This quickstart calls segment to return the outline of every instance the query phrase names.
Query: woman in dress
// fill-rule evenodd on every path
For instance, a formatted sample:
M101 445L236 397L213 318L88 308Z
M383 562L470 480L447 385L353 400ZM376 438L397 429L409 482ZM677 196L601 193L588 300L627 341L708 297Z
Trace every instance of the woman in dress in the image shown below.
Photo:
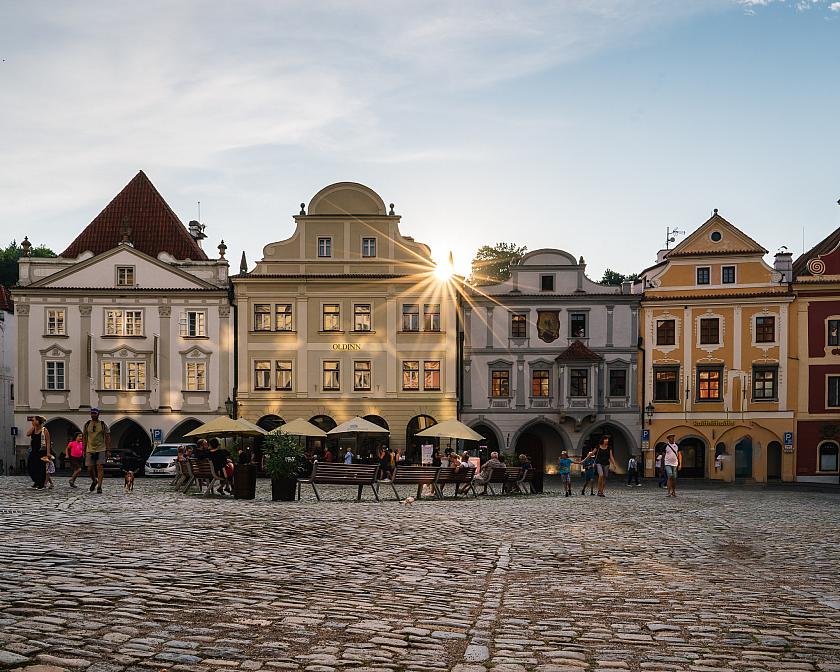
M29 474L33 481L32 488L43 490L47 475L47 463L51 454L49 432L45 426L45 420L43 416L36 415L31 418L31 427L27 430L27 434L30 438L30 449L28 459L28 468Z

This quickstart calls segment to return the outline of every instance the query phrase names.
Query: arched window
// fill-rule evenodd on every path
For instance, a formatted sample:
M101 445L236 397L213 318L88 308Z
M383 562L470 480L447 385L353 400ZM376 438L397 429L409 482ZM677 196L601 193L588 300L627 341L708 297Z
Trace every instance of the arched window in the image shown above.
M834 441L824 441L819 445L818 452L818 471L823 472L838 472L838 451L839 453L838 443Z

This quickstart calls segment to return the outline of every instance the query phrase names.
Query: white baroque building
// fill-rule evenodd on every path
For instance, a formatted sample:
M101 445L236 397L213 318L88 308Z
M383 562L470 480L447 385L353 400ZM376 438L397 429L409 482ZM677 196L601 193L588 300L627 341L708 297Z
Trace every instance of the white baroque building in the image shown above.
M8 289L0 285L0 462L0 476L10 473L9 468L14 466L14 452L15 438L12 433L14 425L13 414L14 392L14 371L16 356L16 341L15 318L11 296Z
M583 258L578 260L563 250L543 249L527 253L519 263L511 267L511 277L503 283L466 289L463 308L464 343L462 420L487 438L487 450L529 455L536 468L553 474L561 449L578 456L606 434L610 435L619 472L625 470L629 454L640 454L641 414L637 396L639 297L631 294L629 286L617 287L598 284L587 278Z
M36 413L46 417L56 451L61 453L74 432L83 426L94 406L111 428L113 449L132 450L144 459L155 440L179 441L187 431L225 412L225 402L231 394L233 335L228 288L228 263L221 243L218 259L209 259L200 246L203 226L192 221L188 232L142 170L56 259L21 256L19 285L13 289L17 321L17 363L14 416L17 429L17 461L26 457L28 417Z

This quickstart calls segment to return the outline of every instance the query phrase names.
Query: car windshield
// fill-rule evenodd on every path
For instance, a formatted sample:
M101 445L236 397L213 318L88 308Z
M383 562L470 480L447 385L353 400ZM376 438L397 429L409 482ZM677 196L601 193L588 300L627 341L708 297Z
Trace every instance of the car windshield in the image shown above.
M175 447L167 447L165 448L158 448L153 451L152 456L157 457L172 457L177 456L179 450Z

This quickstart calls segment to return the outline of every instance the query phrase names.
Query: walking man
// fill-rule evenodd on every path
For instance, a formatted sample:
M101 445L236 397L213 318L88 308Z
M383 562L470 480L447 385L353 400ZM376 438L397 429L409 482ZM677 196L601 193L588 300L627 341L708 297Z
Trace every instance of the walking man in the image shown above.
M110 454L110 431L107 425L99 419L99 409L91 408L90 412L91 418L85 424L83 428L83 441L85 448L85 464L88 468L89 474L92 480L90 487L90 492L102 493L102 483L104 475L104 464L106 459Z
M631 455L628 461L627 472L627 486L630 487L632 483L630 482L635 481L635 486L640 486L639 478L638 473L638 464L635 456Z
M663 462L667 478L667 485L668 491L667 496L672 497L676 497L676 490L677 472L681 466L682 456L678 446L675 442L675 434L668 434Z
M604 492L607 478L609 474L610 465L613 459L612 450L609 445L610 435L603 435L596 449L595 456L598 479L598 497L605 497Z

